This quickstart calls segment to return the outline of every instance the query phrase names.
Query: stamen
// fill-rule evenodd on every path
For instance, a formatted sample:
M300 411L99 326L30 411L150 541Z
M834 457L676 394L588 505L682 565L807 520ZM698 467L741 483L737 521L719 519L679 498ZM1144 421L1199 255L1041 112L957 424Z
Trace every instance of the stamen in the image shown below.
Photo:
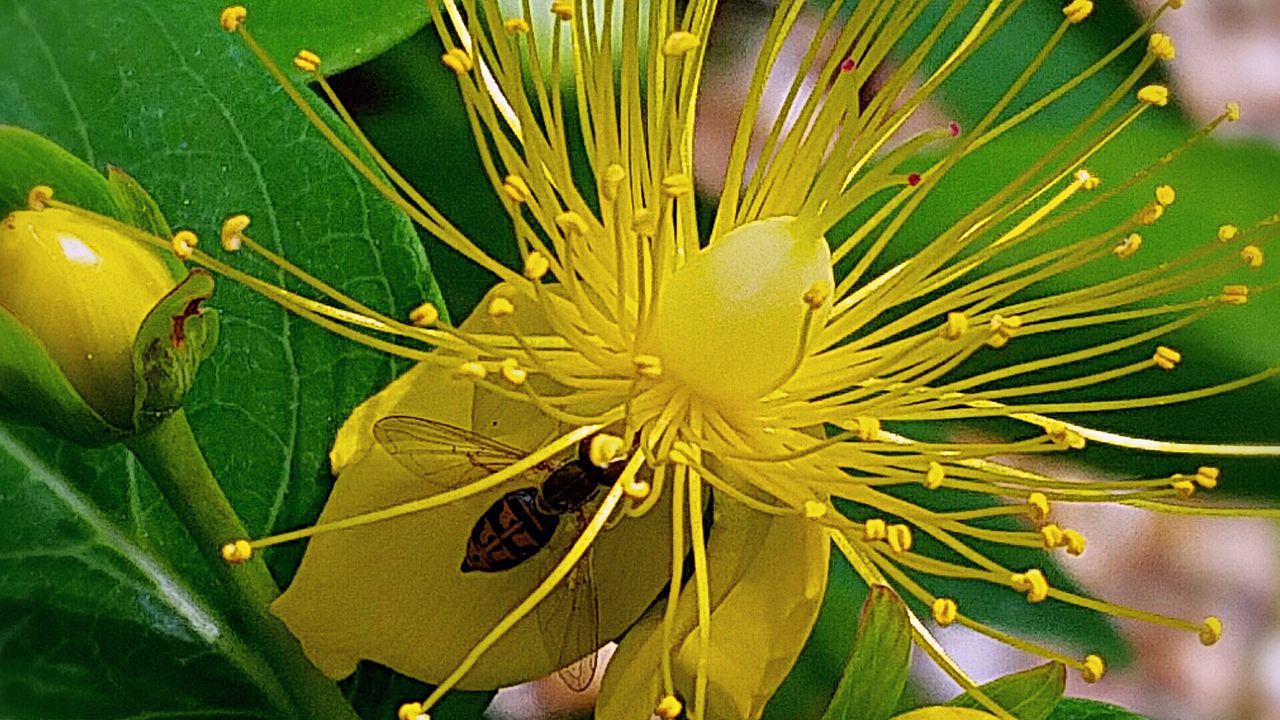
M27 195L26 201L28 209L34 211L38 211L42 210L46 207L53 196L54 191L50 186L44 185L36 185L31 188Z
M945 471L942 465L935 461L931 461L923 483L925 488L931 490L935 490L942 487L945 477Z
M1221 637L1223 630L1222 622L1217 616L1209 616L1204 619L1202 628L1199 634L1200 642L1205 646L1210 646L1216 643Z
M1159 107L1164 107L1168 105L1169 99L1169 91L1166 86L1153 84L1145 86L1139 90L1137 97L1141 102Z
M228 252L236 252L243 246L245 238L244 232L251 223L249 216L245 214L238 214L227 218L223 223L220 234L221 247Z
M247 16L247 9L243 6L235 5L224 8L220 14L219 22L222 29L228 32L234 32L242 26Z
M1250 245L1242 249L1240 253L1241 260L1249 267L1253 269L1258 269L1262 267L1264 263L1264 255L1262 249L1254 245Z
M671 694L666 694L659 702L655 708L654 714L662 720L675 720L680 716L683 711L683 705L675 695Z
M411 702L400 705L397 714L397 720L423 720L425 715L422 703L415 702Z
M688 31L676 31L667 36L663 43L662 48L663 54L669 57L676 57L681 56L697 48L701 44L699 38Z
M470 55L464 50L460 48L454 47L446 51L441 58L444 65L458 75L466 75L473 69L474 65Z
M623 439L614 435L601 433L592 438L589 448L589 458L592 464L599 468L604 469L625 456L627 449L627 445Z
M535 251L530 253L526 256L522 275L528 279L536 281L541 279L546 276L550 268L550 263L546 256L540 252Z
M948 626L956 620L958 613L958 606L955 600L947 598L937 598L932 605L932 612L934 620L941 626Z
M1182 360L1182 354L1171 348L1165 346L1161 346L1157 348L1152 361L1160 368L1167 371L1171 371L1175 369Z
M1069 23L1074 24L1079 24L1089 17L1093 10L1094 4L1089 0L1073 0L1061 10Z
M1176 57L1176 49L1172 39L1169 35L1162 33L1153 33L1150 38L1148 46L1148 51L1157 58L1167 61L1173 61Z
M317 54L305 49L298 51L293 60L294 67L303 72L314 73L318 72L321 63L321 59Z
M531 197L531 191L525 180L518 175L508 174L504 180L502 188L503 192L508 199L517 204L522 204L528 202Z
M1113 254L1122 259L1128 259L1137 253L1141 248L1143 244L1143 237L1137 233L1132 233L1113 248Z
M1038 569L1030 569L1023 573L1015 573L1009 578L1010 585L1015 589L1026 594L1028 601L1032 603L1040 603L1049 596L1050 588L1042 572Z
M1218 229L1217 237L1220 242L1227 243L1232 241L1239 235L1239 229L1237 226L1230 224L1224 224Z
M1082 678L1086 682L1091 684L1099 682L1106 673L1106 667L1102 658L1097 655L1088 655L1084 660L1081 669Z
M224 561L231 564L241 564L246 562L252 558L253 554L253 549L249 542L243 539L239 539L221 546L220 553Z
M192 255L199 240L195 233L189 230L181 230L173 235L171 242L171 248L174 254L180 259L185 261L191 259Z
M421 327L429 327L439 322L440 316L438 309L431 302L425 302L413 309L410 313L409 317L410 321L414 326Z

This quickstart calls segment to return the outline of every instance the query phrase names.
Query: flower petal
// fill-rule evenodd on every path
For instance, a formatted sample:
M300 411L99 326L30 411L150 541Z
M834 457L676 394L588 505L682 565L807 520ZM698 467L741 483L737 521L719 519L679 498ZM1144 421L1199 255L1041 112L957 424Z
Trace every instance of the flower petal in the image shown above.
M821 526L800 516L765 516L717 494L714 501L714 524L707 547L710 576L711 618L707 720L745 720L759 717L769 698L792 667L814 623L826 586L830 544ZM595 715L602 720L630 720L649 717L661 693L662 607L653 609L623 640L607 671ZM681 592L674 636L678 649L673 666L677 690L691 703L698 648L695 587L689 581Z
M294 582L272 607L301 641L309 657L331 678L350 674L360 659L370 659L427 682L440 682L500 619L528 595L549 572L577 534L578 518L567 516L549 547L515 568L497 573L460 572L466 540L477 519L502 494L537 480L526 478L437 509L312 538ZM406 470L373 439L372 423L389 414L411 415L473 429L517 447L534 448L565 430L528 405L508 400L454 377L452 369L423 362L355 410L340 432L330 457L339 478L319 521L323 522L430 496L468 472L473 480L487 473L455 459L441 459L458 467L422 477ZM594 555L601 641L618 636L646 609L669 578L670 508L660 503L646 518L624 521L599 536ZM535 611L496 643L461 684L462 688L491 688L539 677L594 649L590 637L575 638L567 654L562 655L560 637L543 637L547 618ZM462 327L480 332L489 320L481 309ZM557 594L545 603L554 606Z

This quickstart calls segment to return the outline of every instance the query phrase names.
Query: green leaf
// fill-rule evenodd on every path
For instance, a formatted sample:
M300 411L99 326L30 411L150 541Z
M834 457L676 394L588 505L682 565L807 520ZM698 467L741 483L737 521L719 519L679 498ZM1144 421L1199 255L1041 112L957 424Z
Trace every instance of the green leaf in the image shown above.
M75 156L95 168L118 165L153 195L170 224L199 232L214 255L221 220L242 211L255 219L248 234L360 300L396 317L438 294L416 234L406 219L367 187L305 122L238 40L217 28L217 3L178 8L161 0L105 4L84 0L53 3L21 0L0 4L0 64L10 70L0 88L0 119L46 135L73 153L8 153L0 157L0 197L15 208L33 182L51 183L60 199L109 213L114 199L98 173L76 168ZM212 548L195 546L136 462L118 448L90 451L57 441L39 430L0 425L0 524L7 530L6 551L0 555L0 688L0 715L12 718L186 716L267 718L280 689L222 611L228 599L207 568ZM299 320L231 282L222 281L209 304L222 312L222 338L213 357L204 364L186 406L212 468L253 534L306 524L315 517L331 483L325 457L335 429L355 404L394 376L400 365ZM289 579L301 548L285 548L266 555L280 581ZM229 261L279 283L281 273L252 257L234 256Z
M420 0L381 0L374 4L357 0L273 0L269 2L240 0L249 9L248 24L254 36L281 66L293 73L292 59L299 50L306 49L316 53L322 58L321 71L327 75L364 63L405 39L421 28L429 20L428 4ZM209 13L203 17L212 27L217 27L218 11L231 2L209 3Z
M1053 711L1065 689L1066 669L1061 663L1050 663L997 679L980 687L984 694L1020 720L1046 720ZM947 706L983 709L982 705L970 695L963 694L948 702Z
M911 629L906 606L893 590L885 586L873 586L862 609L858 630L848 661L832 702L823 716L824 720L884 720L891 716L906 684L911 646Z
M987 712L966 708L956 708L944 706L932 706L917 709L897 716L893 720L989 720L998 717Z
M1060 701L1048 720L1146 720L1142 717L1115 706L1095 701L1069 698Z

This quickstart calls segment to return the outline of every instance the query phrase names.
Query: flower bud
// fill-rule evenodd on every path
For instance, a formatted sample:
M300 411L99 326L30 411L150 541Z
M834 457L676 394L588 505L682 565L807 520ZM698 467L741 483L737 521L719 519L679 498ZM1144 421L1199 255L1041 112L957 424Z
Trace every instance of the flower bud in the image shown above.
M216 335L216 314L199 308L212 292L212 278L203 270L192 271L183 278L181 267L139 242L87 214L53 207L13 212L0 223L0 359L0 412L41 423L65 437L84 442L105 442L151 426L178 407L191 384L199 361L208 355Z

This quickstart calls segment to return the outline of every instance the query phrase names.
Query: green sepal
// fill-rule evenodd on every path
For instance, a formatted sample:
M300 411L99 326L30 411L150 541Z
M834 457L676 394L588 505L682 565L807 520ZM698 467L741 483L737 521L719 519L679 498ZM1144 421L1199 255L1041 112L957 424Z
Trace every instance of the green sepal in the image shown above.
M52 359L44 345L19 321L7 311L0 307L0 417L40 423L57 434L82 444L95 445L118 441L127 435L126 431L111 425L88 405Z
M885 720L892 716L907 681L912 638L907 607L890 587L878 585L872 587L862 609L859 625L849 658L832 701L823 716L823 720Z
M980 690L988 697L1020 720L1045 720L1050 717L1062 696L1066 682L1066 667L1060 663L1052 662L1031 669L1002 677L981 686ZM950 700L946 706L980 709L984 707L975 699L967 693Z
M202 305L213 293L214 281L210 273L202 269L194 269L149 312L138 331L133 348L133 361L135 385L134 431L148 429L180 407L184 397L194 383L201 362L211 354L216 344L219 330L219 317L217 311Z

